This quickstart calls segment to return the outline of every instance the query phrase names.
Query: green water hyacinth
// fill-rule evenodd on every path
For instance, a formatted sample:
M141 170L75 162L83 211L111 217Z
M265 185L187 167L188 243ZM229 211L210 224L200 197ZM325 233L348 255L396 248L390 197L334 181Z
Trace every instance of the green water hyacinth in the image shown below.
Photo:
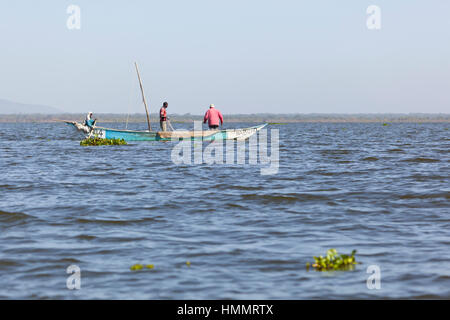
M132 266L131 265L130 270L134 271L141 270L145 267L141 264L136 264Z
M152 264L142 265L144 264L134 264L136 265L132 265L130 268L131 271L137 271L145 269L143 268L150 269L154 269L154 265Z
M127 143L125 140L121 139L107 139L95 137L91 138L87 138L81 141L80 144L82 146L94 146L113 145L126 145Z
M325 257L321 256L317 257L315 256L313 257L315 261L311 266L317 271L322 271L343 270L352 270L356 264L359 264L355 259L356 250L353 250L350 255L338 254L337 249L328 249ZM308 271L311 265L312 264L308 263L306 265Z

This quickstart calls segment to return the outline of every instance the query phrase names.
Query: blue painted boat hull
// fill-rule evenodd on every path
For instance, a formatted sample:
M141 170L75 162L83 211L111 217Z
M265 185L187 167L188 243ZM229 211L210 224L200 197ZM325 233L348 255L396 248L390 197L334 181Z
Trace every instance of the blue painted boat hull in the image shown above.
M204 140L209 141L216 140L239 139L246 139L258 131L265 127L267 123L256 126L239 129L214 130L196 131L181 130L171 131L142 131L122 130L99 127L95 127L92 135L97 137L111 139L122 139L126 141L168 141L191 140ZM67 124L70 124L80 130L80 123L66 121Z

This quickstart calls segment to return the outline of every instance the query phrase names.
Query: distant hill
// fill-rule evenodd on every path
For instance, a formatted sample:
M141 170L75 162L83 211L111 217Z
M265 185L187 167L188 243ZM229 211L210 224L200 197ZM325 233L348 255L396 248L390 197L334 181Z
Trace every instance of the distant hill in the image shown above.
M6 115L13 114L60 114L64 112L59 109L47 105L27 104L14 102L2 99L0 99L0 114Z

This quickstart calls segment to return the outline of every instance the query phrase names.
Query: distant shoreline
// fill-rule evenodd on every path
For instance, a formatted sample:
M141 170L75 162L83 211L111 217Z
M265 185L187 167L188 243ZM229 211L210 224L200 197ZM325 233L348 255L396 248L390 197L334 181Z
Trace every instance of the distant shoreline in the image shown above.
M450 122L450 114L232 114L228 115L224 114L225 122L231 123L236 122L252 122L259 123L263 122L274 123L296 123L319 122L342 123L351 123L390 122L394 123L409 122L422 122L427 123L446 122ZM84 120L85 114L74 114L64 113L62 114L0 114L0 122L5 123L28 122L39 122L44 123L53 122L61 120L76 121L80 122ZM101 123L111 122L122 123L126 122L133 123L141 123L146 122L145 114L120 114L98 113L93 115ZM170 120L175 123L189 123L196 120L201 121L204 117L200 115L183 114L185 115L174 114L170 116ZM159 122L158 116L152 113L151 120L154 123Z

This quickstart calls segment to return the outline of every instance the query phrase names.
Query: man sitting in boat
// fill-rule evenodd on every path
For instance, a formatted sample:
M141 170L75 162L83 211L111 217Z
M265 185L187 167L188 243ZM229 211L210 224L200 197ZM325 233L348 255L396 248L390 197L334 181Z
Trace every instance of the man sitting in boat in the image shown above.
M215 108L214 104L211 104L209 110L206 112L203 123L207 123L205 122L208 121L209 129L216 130L219 126L219 122L220 120L220 125L223 125L223 117L220 111L216 109Z
M167 131L167 112L166 110L168 106L168 102L164 102L163 105L160 110L160 126L162 131Z
M85 122L84 124L89 127L93 127L96 121L96 118L95 120L93 119L92 118L93 113L91 112L89 112L86 117Z

